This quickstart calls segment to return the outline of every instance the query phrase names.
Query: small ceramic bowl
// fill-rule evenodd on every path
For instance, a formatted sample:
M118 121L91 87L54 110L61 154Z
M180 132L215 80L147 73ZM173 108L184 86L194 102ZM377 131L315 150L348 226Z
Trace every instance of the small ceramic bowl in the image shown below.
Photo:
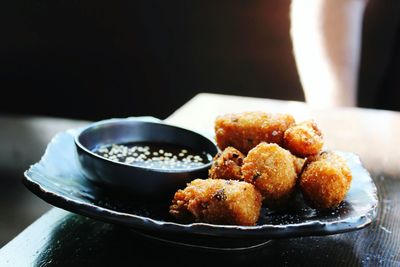
M132 197L149 198L171 197L177 189L184 188L187 183L196 178L206 178L210 167L212 158L218 151L214 142L204 136L192 131L162 123L142 121L130 118L124 119L113 119L96 122L88 126L79 132L75 138L75 143L80 164L86 178L100 186L129 193ZM186 148L204 153L206 159L200 164L183 169L171 168L156 168L148 166L130 164L116 161L96 153L102 147L107 147L113 144L134 144L136 143L140 144L144 143L165 144Z

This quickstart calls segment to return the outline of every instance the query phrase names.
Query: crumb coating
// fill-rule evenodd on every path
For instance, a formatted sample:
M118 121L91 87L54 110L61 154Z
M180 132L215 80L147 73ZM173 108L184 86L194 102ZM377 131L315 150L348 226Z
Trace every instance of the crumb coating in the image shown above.
M216 224L239 225L250 226L256 224L259 217L262 201L261 194L257 191L253 185L242 181L215 179L196 179L187 185L185 189L176 192L170 208L170 214L178 220L182 222L203 222Z
M243 112L245 113L229 114L218 116L215 122L215 127L216 141L218 146L222 150L231 145L245 154L261 142L274 143L282 146L284 133L295 121L292 115L286 114L276 114L261 112Z
M333 152L324 152L319 155L309 158L303 171L300 178L300 188L305 198L312 207L320 209L329 209L337 207L344 199L350 187L352 179L351 172L344 159L335 153Z
M306 121L290 127L285 131L284 135L284 139L283 146L287 149L293 154L299 157L306 157L318 154L321 150L323 146L323 139L322 134L315 122L311 121Z
M226 147L223 151L218 153L213 159L212 167L209 170L209 177L215 179L225 179L242 180L241 173L241 168L244 159L244 155L238 150L232 147Z
M268 206L273 207L277 204L283 203L288 199L289 199L295 188L297 177L294 164L293 155L288 151L275 144L261 143L250 151L244 161L242 168L242 172L244 180L255 185L256 188L260 191L264 198L264 203Z

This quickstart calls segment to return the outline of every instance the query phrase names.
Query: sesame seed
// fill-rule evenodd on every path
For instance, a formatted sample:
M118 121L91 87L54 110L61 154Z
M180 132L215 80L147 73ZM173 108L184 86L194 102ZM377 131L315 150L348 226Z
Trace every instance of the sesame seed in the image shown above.
M157 145L134 145L114 144L107 146L101 146L93 152L110 160L138 166L145 166L150 168L167 169L186 169L203 165L203 161L209 162L212 156L204 153L200 154L192 153L195 151L189 151L186 149L178 149L173 146L157 147Z

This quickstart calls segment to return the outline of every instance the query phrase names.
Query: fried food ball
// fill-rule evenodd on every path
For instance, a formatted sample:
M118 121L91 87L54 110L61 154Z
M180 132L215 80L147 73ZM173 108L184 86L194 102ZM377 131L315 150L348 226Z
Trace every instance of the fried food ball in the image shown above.
M216 142L220 149L222 150L229 146L233 146L245 154L251 149L262 142L273 143L277 143L278 145L282 145L284 132L295 122L294 118L290 115L286 114L273 114L262 112L243 112L245 113L231 114L216 117L215 126Z
M301 123L294 125L290 127L285 131L284 136L283 146L287 149L293 154L299 157L306 157L318 154L321 150L323 146L323 139L322 134L315 122L311 121L306 121Z
M212 165L209 171L209 177L215 179L228 179L241 180L241 167L243 163L244 156L241 152L236 149L232 147L226 147L223 151L219 153L214 157Z
M245 181L254 184L264 197L264 201L266 205L272 208L276 208L284 204L291 197L291 193L295 190L297 176L296 173L292 154L288 151L275 144L269 144L262 142L250 151L245 159L242 168L242 175Z
M306 161L305 159L297 157L293 155L292 154L294 166L295 167L295 171L298 177L299 177L302 171L304 165Z
M259 217L262 201L261 194L257 191L253 185L242 181L215 179L196 179L187 185L185 189L176 191L169 213L181 222L204 222L218 224L241 225L248 226L255 225Z
M319 155L309 158L303 171L300 178L300 188L304 197L311 207L322 209L329 209L337 207L344 199L350 187L352 179L351 171L347 165L345 160L334 152L324 152Z

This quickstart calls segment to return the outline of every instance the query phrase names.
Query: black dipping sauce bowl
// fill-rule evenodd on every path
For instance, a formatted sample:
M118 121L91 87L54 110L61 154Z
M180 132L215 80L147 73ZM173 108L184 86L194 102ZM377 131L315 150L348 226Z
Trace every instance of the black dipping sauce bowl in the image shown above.
M208 174L208 170L211 166L211 158L219 151L213 141L198 133L181 128L161 123L141 121L133 118L127 118L125 119L113 119L96 122L83 129L75 136L75 144L77 149L79 161L86 178L100 186L111 190L126 193L135 198L158 199L166 197L172 197L175 191L184 188L187 183L196 178L207 178ZM142 166L137 166L112 160L95 153L100 147L108 146L114 144L126 144L128 143L160 143L173 145L177 147L185 147L196 151L200 151L208 155L208 160L203 162L202 166L195 166L184 169L165 169Z

